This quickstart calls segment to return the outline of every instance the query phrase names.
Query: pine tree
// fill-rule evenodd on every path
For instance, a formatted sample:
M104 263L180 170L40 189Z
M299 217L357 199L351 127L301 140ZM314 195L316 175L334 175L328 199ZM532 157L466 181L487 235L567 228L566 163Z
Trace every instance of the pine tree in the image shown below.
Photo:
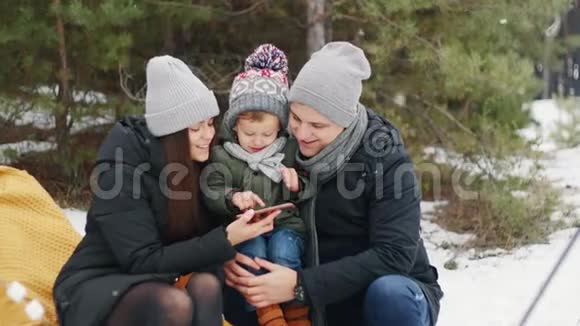
M444 134L460 125L475 133L479 132L479 124L484 118L514 130L528 122L521 103L528 101L541 91L541 82L534 78L534 64L542 59L543 41L543 31L553 22L554 16L566 11L569 6L568 0L529 0L523 7L521 2L508 0L494 1L462 1L446 0L394 1L370 0L358 2L345 2L334 6L334 26L342 26L340 30L335 29L334 33L353 40L360 39L360 44L370 55L375 75L365 93L366 99L391 116L406 116L409 128L423 133L424 139L433 139L446 142ZM401 101L394 99L405 99L405 111L400 108Z
M129 35L124 29L132 20L141 17L142 11L131 1L120 2L111 0L103 1L92 7L79 1L68 1L54 0L50 2L44 1L29 1L2 8L2 18L5 23L0 30L0 45L3 49L0 56L7 64L0 68L0 86L2 96L25 98L51 111L55 121L55 134L58 147L66 152L69 132L73 122L75 113L80 108L93 102L80 99L78 95L89 90L98 91L107 94L107 80L99 77L117 69L118 63L128 60L128 50L132 41Z

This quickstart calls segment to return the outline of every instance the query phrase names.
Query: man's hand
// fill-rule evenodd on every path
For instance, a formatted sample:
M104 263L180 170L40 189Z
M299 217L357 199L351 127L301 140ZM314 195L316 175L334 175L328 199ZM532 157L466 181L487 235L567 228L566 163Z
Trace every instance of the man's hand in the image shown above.
M251 304L258 308L265 307L272 304L276 304L290 301L294 299L294 289L296 285L297 277L297 272L289 268L269 262L260 258L256 258L254 263L270 272L260 276L249 275L240 273L231 280L234 281L227 284L237 289L248 301Z
M284 167L281 170L283 180L286 186L290 191L294 192L298 192L300 189L298 174L294 168L290 168Z
M242 211L255 208L255 206L260 205L261 207L265 207L265 204L261 198L256 194L250 191L246 191L244 192L237 192L233 194L232 199L232 204Z
M237 283L241 277L252 277L255 276L245 269L239 264L242 264L248 266L256 270L260 270L260 266L253 260L249 257L238 252L233 259L229 261L224 264L224 270L226 278L226 284L231 287L236 288Z

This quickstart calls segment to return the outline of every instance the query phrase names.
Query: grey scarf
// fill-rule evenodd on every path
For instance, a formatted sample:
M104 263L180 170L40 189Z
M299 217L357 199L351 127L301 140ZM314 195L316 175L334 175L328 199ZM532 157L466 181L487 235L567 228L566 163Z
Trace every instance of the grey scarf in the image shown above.
M368 123L367 109L362 105L358 103L358 116L334 141L329 144L320 152L311 158L303 159L298 151L296 159L298 164L307 171L309 172L311 180L316 179L312 182L324 183L331 179L339 173L360 145L366 131Z
M287 142L287 137L280 137L267 147L256 153L250 153L245 150L238 144L231 142L224 142L224 148L230 155L247 163L250 168L254 171L260 171L276 183L280 182L282 178L281 169L283 166L281 163L285 156L282 152Z

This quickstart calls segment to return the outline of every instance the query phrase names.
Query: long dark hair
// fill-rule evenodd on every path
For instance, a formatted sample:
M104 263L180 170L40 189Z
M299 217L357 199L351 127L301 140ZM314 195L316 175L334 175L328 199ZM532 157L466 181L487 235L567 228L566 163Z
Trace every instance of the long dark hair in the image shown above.
M187 193L191 195L191 199L167 198L167 219L166 228L163 234L164 242L171 243L184 240L201 235L207 232L212 223L209 218L201 197L200 180L201 171L205 164L200 162L195 162L191 160L188 130L187 129L162 137L161 141L163 145L167 164L174 164L177 168L175 173L179 174L183 173L186 176L174 184L172 181L174 174L167 175L167 186L170 191Z

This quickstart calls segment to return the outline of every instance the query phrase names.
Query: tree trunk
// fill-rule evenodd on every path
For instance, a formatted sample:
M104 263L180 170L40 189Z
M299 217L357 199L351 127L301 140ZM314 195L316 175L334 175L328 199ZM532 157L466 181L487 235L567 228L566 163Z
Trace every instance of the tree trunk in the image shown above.
M325 35L325 20L326 15L325 10L326 0L307 0L307 47L308 55L310 55L316 51L323 47L326 42Z
M67 149L68 145L69 132L70 126L67 122L67 118L69 114L72 101L72 93L69 81L70 79L70 74L67 60L66 43L64 27L64 23L61 16L57 14L56 19L56 28L58 40L58 49L60 60L60 68L57 74L58 85L57 108L54 113L55 115L55 129L57 146L59 151ZM61 0L53 0L53 4L57 9L61 4Z
M165 53L173 55L175 54L176 46L174 35L173 25L172 24L171 17L170 17L166 19L166 21L164 39L163 53Z
M331 0L330 1L326 1L325 6L325 17L326 17L324 21L325 29L325 43L333 40L333 27L332 22L331 15L333 12L333 1Z

